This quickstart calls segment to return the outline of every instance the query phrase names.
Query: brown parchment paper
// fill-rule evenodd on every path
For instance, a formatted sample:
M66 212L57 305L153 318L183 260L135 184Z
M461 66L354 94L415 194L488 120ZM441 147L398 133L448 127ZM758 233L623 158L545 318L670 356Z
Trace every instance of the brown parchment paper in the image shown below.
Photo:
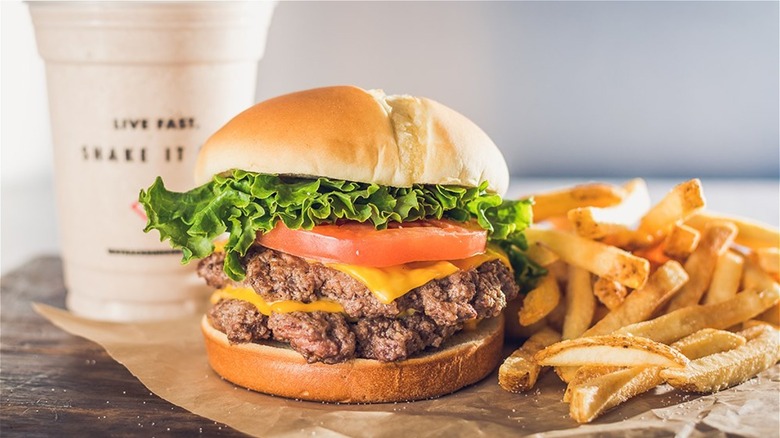
M35 310L55 325L70 333L98 343L116 360L123 365L150 390L162 398L194 413L255 436L297 436L304 434L323 436L395 436L411 434L415 436L535 436L554 437L577 436L668 436L691 437L746 436L767 438L780 436L780 365L741 385L712 395L701 396L681 393L666 385L629 401L588 425L578 426L568 415L568 405L560 401L565 387L552 372L545 375L534 390L526 394L510 394L499 388L495 374L477 384L453 394L436 399L415 402L371 405L339 405L289 400L248 391L223 380L209 368L199 329L199 317L167 322L128 324L98 322L77 317L66 311L35 303Z

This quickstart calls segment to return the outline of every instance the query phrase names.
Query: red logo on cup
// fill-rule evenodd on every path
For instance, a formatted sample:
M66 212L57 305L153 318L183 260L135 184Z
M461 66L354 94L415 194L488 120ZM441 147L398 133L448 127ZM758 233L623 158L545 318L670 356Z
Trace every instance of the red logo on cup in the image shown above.
M144 209L138 201L134 201L130 206L133 211L140 217L145 221L147 220L147 216Z

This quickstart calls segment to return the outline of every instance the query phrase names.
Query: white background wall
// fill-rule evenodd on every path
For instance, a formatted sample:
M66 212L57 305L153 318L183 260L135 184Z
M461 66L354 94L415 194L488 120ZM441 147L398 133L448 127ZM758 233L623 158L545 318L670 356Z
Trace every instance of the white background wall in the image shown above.
M282 2L276 10L258 80L257 100L302 88L347 83L434 98L468 115L488 132L503 151L514 175L552 177L712 176L778 178L780 157L778 121L780 117L778 2ZM37 56L30 19L21 1L0 1L0 93L1 97L0 156L2 195L2 244L3 272L17 261L27 233L45 235L24 252L57 251L51 176L51 146L42 62ZM31 202L18 188L35 187L36 199Z
M778 176L778 50L778 2L481 2L283 3L277 8L260 74L258 95L260 99L297 89L336 83L353 83L397 93L420 94L435 98L465 113L487 131L504 151L513 174L543 176L663 175L668 176Z

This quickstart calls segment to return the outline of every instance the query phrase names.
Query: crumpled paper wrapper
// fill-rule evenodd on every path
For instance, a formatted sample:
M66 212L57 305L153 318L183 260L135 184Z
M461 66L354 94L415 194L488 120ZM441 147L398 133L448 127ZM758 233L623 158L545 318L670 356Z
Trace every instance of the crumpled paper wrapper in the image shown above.
M151 391L169 402L202 416L254 436L297 436L303 434L326 436L399 436L413 431L415 436L472 436L521 435L552 437L580 436L619 437L646 436L711 437L742 436L768 438L780 435L780 366L775 366L742 385L715 394L702 396L682 393L666 385L628 401L590 424L580 426L568 417L568 404L561 402L565 386L552 372L544 376L533 391L525 394L511 394L499 388L495 374L475 385L441 398L416 402L366 405L325 404L284 399L246 390L221 379L209 367L199 328L200 317L153 323L121 324L92 321L46 305L34 304L35 310L55 325L70 333L98 343L116 360L123 365Z

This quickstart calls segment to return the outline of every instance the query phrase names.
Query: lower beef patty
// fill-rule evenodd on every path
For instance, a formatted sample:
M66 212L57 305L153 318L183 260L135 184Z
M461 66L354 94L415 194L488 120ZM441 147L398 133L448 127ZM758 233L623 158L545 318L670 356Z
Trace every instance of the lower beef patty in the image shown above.
M346 274L318 263L310 263L300 258L259 246L252 249L243 260L248 276L239 286L252 288L267 301L294 300L308 302L323 298L339 302L346 313L298 312L263 315L251 303L235 300L221 300L207 314L213 326L226 334L231 343L259 342L270 339L287 343L311 362L338 363L357 357L388 361L402 360L428 347L437 347L450 336L461 329L464 321L497 316L509 301L517 295L518 288L508 268L499 261L491 261L469 271L461 271L439 280L434 280L413 290L389 304L381 304L364 285ZM197 273L210 285L219 288L232 284L222 270L223 254L215 253L200 262Z

